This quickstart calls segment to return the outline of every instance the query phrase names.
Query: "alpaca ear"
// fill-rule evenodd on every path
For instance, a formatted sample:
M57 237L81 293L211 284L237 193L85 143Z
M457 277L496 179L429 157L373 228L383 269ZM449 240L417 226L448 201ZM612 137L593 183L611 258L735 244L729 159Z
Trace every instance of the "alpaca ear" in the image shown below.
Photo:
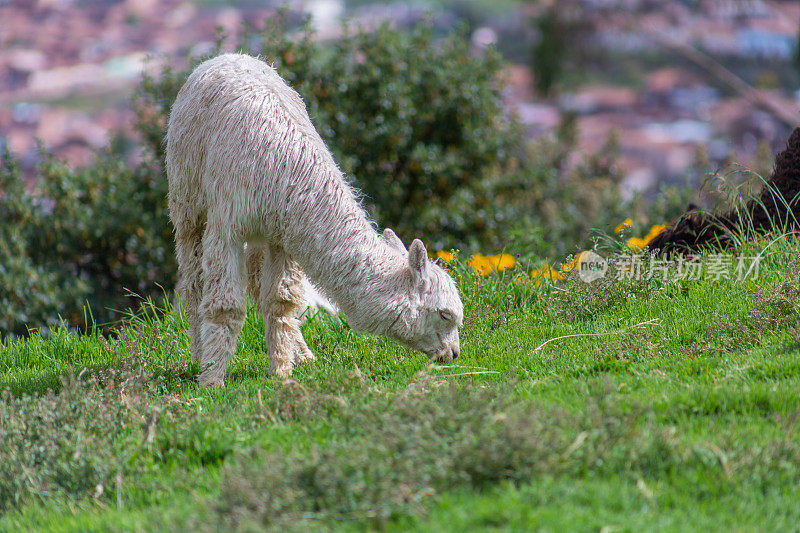
M397 236L395 232L389 228L385 228L381 236L384 241L390 246L396 250L404 255L408 253L401 239Z
M408 257L409 265L414 282L418 285L421 285L427 282L427 272L428 262L427 251L422 241L418 239L414 239L408 251Z

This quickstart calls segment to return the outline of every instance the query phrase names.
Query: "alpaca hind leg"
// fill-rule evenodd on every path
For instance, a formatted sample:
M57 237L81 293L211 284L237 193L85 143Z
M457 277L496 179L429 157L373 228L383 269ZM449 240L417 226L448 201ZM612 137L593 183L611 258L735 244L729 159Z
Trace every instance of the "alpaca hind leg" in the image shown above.
M280 248L270 245L263 259L261 293L258 302L259 309L264 319L266 333L265 337L270 359L270 371L277 376L284 377L290 375L294 364L314 360L315 356L308 347L299 328L298 315L304 303L301 279L302 273L297 264Z
M262 274L267 252L267 245L261 245L248 243L245 249L245 257L247 276L247 295L253 303L259 306L262 280Z
M202 353L202 346L200 330L200 324L199 307L203 292L202 266L203 256L202 245L203 225L199 223L193 224L186 222L176 223L176 253L178 265L178 284L176 290L183 306L189 326L191 338L191 358L200 361Z
M245 271L244 252L242 246L222 236L213 224L209 223L203 238L203 263L204 285L203 296L200 306L202 346L201 371L198 382L204 386L224 384L228 363L235 351L237 340L245 319Z

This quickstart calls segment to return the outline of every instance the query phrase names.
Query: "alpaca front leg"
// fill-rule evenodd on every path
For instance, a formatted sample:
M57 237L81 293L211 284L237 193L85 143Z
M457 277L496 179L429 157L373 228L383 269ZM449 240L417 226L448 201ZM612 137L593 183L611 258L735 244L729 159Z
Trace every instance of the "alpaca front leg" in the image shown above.
M272 316L265 319L265 340L269 356L270 364L270 372L276 376L281 378L285 378L291 375L293 370L295 345L290 332L292 326L289 321L282 317L276 317Z
M270 359L270 371L281 378L291 375L294 364L316 359L303 339L297 317L303 305L302 273L297 264L288 257L282 249L270 246L265 256L262 273L261 297L257 303L264 319L266 333L265 338Z
M229 361L234 354L238 337L244 323L246 313L244 292L245 274L243 248L220 237L214 229L208 228L203 240L204 257L203 268L205 280L202 302L199 309L202 319L201 333L202 341L201 372L199 382L202 386L223 385Z

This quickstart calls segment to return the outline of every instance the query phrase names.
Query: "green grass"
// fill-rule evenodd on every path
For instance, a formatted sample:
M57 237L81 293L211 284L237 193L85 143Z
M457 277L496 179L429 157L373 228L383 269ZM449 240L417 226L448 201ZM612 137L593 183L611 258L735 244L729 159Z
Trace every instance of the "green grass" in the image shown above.
M304 334L319 361L296 369L293 379L285 382L269 377L261 323L251 308L225 388L206 390L196 386L197 365L188 361L188 334L180 317L156 309L123 323L111 339L97 334L78 336L64 329L0 346L0 389L9 389L0 401L0 531L67 531L280 529L457 531L470 529L619 531L652 530L792 531L800 521L800 440L796 423L800 407L800 280L795 263L800 243L780 238L738 251L745 255L763 254L758 280L634 281L601 280L588 285L574 278L551 289L506 277L477 278L459 267L456 273L465 304L462 356L454 365L430 366L424 357L384 339L354 332L339 318L315 318L304 326Z

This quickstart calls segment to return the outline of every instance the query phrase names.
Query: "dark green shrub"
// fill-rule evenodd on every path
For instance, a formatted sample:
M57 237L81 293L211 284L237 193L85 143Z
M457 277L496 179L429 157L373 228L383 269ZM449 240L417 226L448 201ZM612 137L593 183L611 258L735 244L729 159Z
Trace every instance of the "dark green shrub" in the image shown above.
M0 245L0 333L25 333L25 326L29 324L35 327L53 325L58 322L60 313L81 309L83 299L88 293L88 287L85 281L61 269L53 261L43 264L37 259L49 253L55 259L51 250L41 250L31 249L36 245L30 241L30 235L37 227L41 230L40 218L45 207L37 203L35 197L27 192L15 159L3 147L0 156Z
M98 156L94 164L76 170L48 156L38 169L39 179L33 191L27 191L13 158L7 151L0 167L0 221L0 303L0 333L24 334L26 328L54 324L61 316L72 324L85 324L87 320L81 310L85 302L89 302L95 319L101 323L119 317L114 312L135 305L126 291L145 297L158 295L173 285L175 268L171 233L166 214L166 184L156 166L144 164L131 168L119 157L109 152Z
M535 77L535 86L538 93L543 96L549 96L562 74L567 48L568 37L565 24L558 14L556 6L550 8L533 23L539 34L538 42L533 46L531 53L531 67Z
M408 35L385 27L372 34L359 34L342 42L329 65L321 71L315 81L326 92L317 94L319 116L328 126L325 131L328 142L335 146L346 172L355 176L356 182L374 205L375 215L382 224L396 227L405 237L424 236L437 245L463 247L479 244L501 246L503 206L495 202L495 189L505 174L519 169L512 168L522 144L514 125L504 111L496 78L501 64L497 55L491 52L479 58L470 57L467 39L461 34L453 34L438 44L434 43L431 28L421 25Z
M620 190L622 176L616 165L618 145L613 135L608 139L604 148L597 153L579 154L576 141L577 127L573 117L567 116L554 136L537 139L528 146L525 172L506 181L497 195L515 219L511 238L507 240L507 250L535 259L549 257L558 260L569 254L587 247L593 230L608 232L628 217L636 219L645 218L639 198L625 199Z
M529 61L534 81L534 88L537 94L545 97L550 96L561 88L575 84L586 77L589 72L596 74L608 69L609 63L614 63L596 42L597 27L597 13L579 0L560 0L538 11L531 21L534 32L534 43L529 50Z

